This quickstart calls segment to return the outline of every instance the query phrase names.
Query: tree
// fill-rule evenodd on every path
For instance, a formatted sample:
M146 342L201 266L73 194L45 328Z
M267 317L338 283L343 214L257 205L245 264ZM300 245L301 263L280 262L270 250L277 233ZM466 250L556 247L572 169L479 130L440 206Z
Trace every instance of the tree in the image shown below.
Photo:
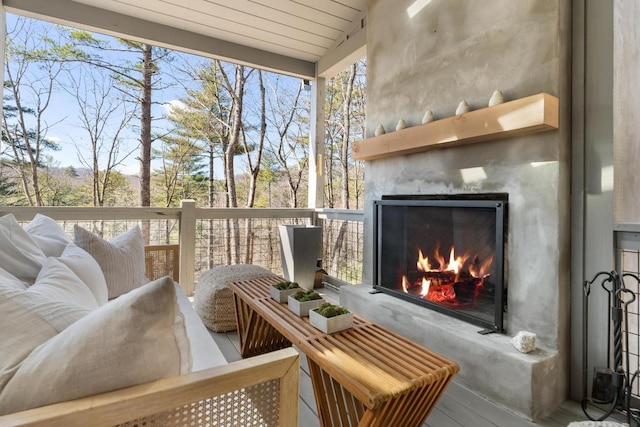
M262 191L258 191L258 197L255 206L264 207L270 207L279 206L279 204L274 204L273 199L273 187L279 180L281 175L282 175L277 161L271 152L267 151L266 150L261 160L261 165L257 181L266 189Z
M77 60L109 71L121 91L138 109L140 123L139 132L140 153L139 157L140 165L140 206L151 206L151 162L152 144L155 140L152 135L152 106L159 103L155 102L153 95L164 87L161 82L160 63L170 61L172 52L168 49L156 47L149 44L122 39L118 39L119 45L115 45L103 39L99 39L89 32L80 30L74 30L69 33L71 40L81 48L85 49L85 55ZM142 230L145 241L149 242L149 221L142 221ZM124 56L133 56L134 60L122 60L115 64L113 60L115 52L120 59Z
M200 173L204 166L200 161L200 147L196 142L180 136L165 136L162 140L162 145L156 156L161 160L162 167L155 171L154 176L157 185L162 191L157 193L159 204L165 207L178 206L181 199L195 199L202 193L201 189L204 182Z
M242 138L250 179L246 205L249 209L254 206L256 196L257 184L257 180L260 173L260 168L267 128L266 115L266 91L263 79L262 70L257 71L259 85L260 99L260 129L258 139L258 144L254 147L249 147L245 130L243 126ZM253 262L253 235L251 218L245 219L245 256L244 263L249 264ZM252 160L251 152L255 152L255 160Z
M349 208L353 200L358 207L362 189L362 164L352 161L350 155L352 142L363 138L365 129L364 125L366 100L365 95L366 82L365 77L365 63L363 59L352 65L329 81L327 85L327 98L325 106L326 124L326 134L325 168L327 175L327 179L325 187L325 199L329 207L333 208L338 207ZM351 198L352 189L356 198Z
M44 205L49 206L78 206L83 205L81 198L77 197L77 193L74 191L74 187L70 176L62 169L47 166L41 170L40 175L42 183L42 188L41 197Z
M355 206L359 207L359 198L362 193L362 166L351 160L350 155L352 142L357 139L362 139L364 135L365 96L364 61L360 61L352 65L329 81L327 88L326 117L326 137L325 168L328 177L325 189L325 198L330 208L341 207L347 209L351 208L352 194L355 194ZM332 260L330 274L337 276L343 252L349 249L345 247L345 236L347 229L347 222L342 222L337 230L329 230L325 233L326 245L332 244Z
M258 137L258 142L253 148L248 145L246 134L243 127L243 150L245 154L250 177L250 183L248 191L246 207L250 208L254 206L256 196L258 175L259 176L265 138L267 132L266 109L266 91L263 79L263 74L261 70L257 71L259 85L260 99L260 129ZM253 151L255 158L250 155Z
M56 150L60 147L46 136L53 124L47 123L45 113L51 105L52 96L58 85L58 77L65 67L57 59L61 57L71 57L75 55L73 49L59 43L52 34L45 30L41 32L35 31L35 21L18 17L13 28L7 30L7 43L5 59L5 89L3 109L2 140L10 148L5 154L9 159L7 163L13 168L19 178L27 203L32 206L40 206L44 204L39 172L43 164L45 150Z
M270 85L272 94L269 107L270 114L268 120L275 132L276 137L266 136L270 143L268 149L279 164L288 184L290 200L290 207L298 207L299 203L298 195L305 171L308 164L308 129L303 125L308 124L308 108L304 108L301 101L302 89L302 81L297 86L292 93L281 81L281 77L276 75Z
M172 122L172 136L191 139L197 142L208 157L209 173L209 205L213 206L215 193L218 189L214 174L215 159L219 157L223 162L225 207L238 207L242 202L247 207L252 207L256 201L264 145L267 131L266 110L266 92L262 72L238 65L226 64L219 61L210 61L205 63L185 64L182 71L189 77L185 80L196 84L185 87L187 96L174 103L167 118ZM251 224L247 221L244 247L248 248L243 257L240 253L240 228L237 220L228 220L225 229L225 242L230 249L227 254L227 262L240 262L241 258L246 262L251 259ZM238 186L236 168L236 160L240 155L244 156L248 178L246 187ZM252 95L257 94L257 103L259 107L254 110L245 108L248 89ZM212 240L215 232L211 227L209 235ZM247 191L239 194L239 189Z
M116 170L112 170L106 184L111 190L105 195L104 202L104 206L134 206L137 196L129 178ZM100 180L105 182L105 178L101 175L105 172L101 172Z
M215 179L215 158L222 158L223 142L228 139L229 129L227 125L231 102L221 83L221 78L216 61L208 61L204 63L195 64L187 63L181 71L187 77L182 80L193 82L193 86L185 87L186 96L172 104L167 118L171 123L172 127L170 131L174 137L186 138L195 141L198 145L198 151L206 156L207 165L208 185L208 206L213 208L216 204L216 194L218 190Z
M6 166L4 161L0 160L0 205L6 206L11 205L15 205L22 204L19 201L19 190L15 182L11 177L9 172L10 168Z
M103 69L76 71L68 75L69 85L68 90L76 99L79 112L80 127L85 131L86 138L81 146L80 142L75 142L79 162L92 171L92 192L93 206L104 206L110 191L111 175L115 168L120 165L134 152L125 148L123 140L123 132L134 117L134 112L121 97L114 96L114 90L113 79L106 75ZM85 149L87 139L90 145L88 154Z
M240 136L243 129L243 114L245 85L249 75L254 69L250 69L245 75L245 67L241 65L233 65L234 75L234 80L230 79L226 71L220 61L216 60L217 65L221 75L224 87L231 100L229 112L225 126L228 130L227 137L222 140L223 152L223 160L225 171L225 176L227 196L227 207L238 207L235 180L235 157L238 153L238 149L240 142Z
M161 167L154 170L152 181L159 191L155 192L156 205L167 207L178 206L181 199L197 199L203 181L199 178L198 171L202 169L202 165L198 163L199 155L198 145L189 139L180 136L166 135L161 140L162 144L159 149L155 149L155 157L161 161ZM165 223L165 234L168 243L175 223L168 220Z

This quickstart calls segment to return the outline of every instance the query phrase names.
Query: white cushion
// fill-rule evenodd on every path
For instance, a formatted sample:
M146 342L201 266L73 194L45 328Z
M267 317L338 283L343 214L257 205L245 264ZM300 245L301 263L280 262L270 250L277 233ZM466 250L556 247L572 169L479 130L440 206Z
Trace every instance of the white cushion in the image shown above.
M42 214L36 214L32 221L23 227L27 233L39 246L46 256L51 257L60 256L67 245L72 242L71 238L67 235L59 224L54 220Z
M8 272L22 281L30 284L34 282L46 258L42 250L19 224L12 213L0 217L0 268L4 269Z
M74 242L93 256L100 266L105 278L108 290L108 298L111 299L119 296L146 283L145 272L145 262L144 243L141 231L137 225L118 236L108 241L97 235L75 224L74 229Z
M89 310L76 305L56 300L54 295L49 295L33 292L32 288L25 288L19 280L5 270L0 268L0 326L0 391L19 369L21 363L35 348L53 337L70 325L87 314Z
M97 261L87 252L73 243L69 243L58 259L75 273L91 291L98 305L104 305L108 299L108 290L105 278L101 268Z
M220 349L194 309L189 299L177 283L175 283L176 293L179 307L184 317L185 321L186 332L189 339L192 358L192 371L194 372L209 368L226 364L227 362Z
M32 351L23 362L0 394L0 414L12 412L96 394L190 372L191 358L183 317L178 308L173 281L167 276L132 291L95 310Z
M38 293L53 300L74 304L92 310L98 308L98 304L92 292L87 286L71 269L56 258L50 257L45 262L33 285L28 289L33 293Z

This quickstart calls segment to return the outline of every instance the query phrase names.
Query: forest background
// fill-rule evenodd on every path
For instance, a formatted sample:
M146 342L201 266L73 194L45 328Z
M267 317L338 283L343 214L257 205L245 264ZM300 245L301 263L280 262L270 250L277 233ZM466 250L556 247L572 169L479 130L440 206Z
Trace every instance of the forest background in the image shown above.
M221 207L302 207L307 205L310 101L309 81L130 41L105 36L7 14L7 39L4 76L2 143L0 150L0 205L35 206L179 206L181 199L195 199L198 206ZM327 81L325 109L325 148L321 166L325 175L324 207L362 209L363 164L350 159L351 144L365 136L366 60L361 60Z

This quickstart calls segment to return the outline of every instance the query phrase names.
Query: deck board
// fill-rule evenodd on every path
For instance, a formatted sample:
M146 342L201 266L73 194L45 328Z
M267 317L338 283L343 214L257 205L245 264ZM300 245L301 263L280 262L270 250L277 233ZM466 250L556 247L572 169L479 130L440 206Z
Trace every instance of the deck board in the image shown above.
M451 408L457 409L464 408L464 411L473 414L474 419L490 422L490 425L521 427L527 427L536 425L508 411L501 408L497 411L497 406L491 402L474 393L468 389L454 382L445 393L441 401L437 407L443 410ZM461 419L462 415L456 415L454 411L452 416Z
M315 413L307 406L307 401L306 403L301 397L299 400L299 421L298 425L306 427L320 427L319 420L317 414Z

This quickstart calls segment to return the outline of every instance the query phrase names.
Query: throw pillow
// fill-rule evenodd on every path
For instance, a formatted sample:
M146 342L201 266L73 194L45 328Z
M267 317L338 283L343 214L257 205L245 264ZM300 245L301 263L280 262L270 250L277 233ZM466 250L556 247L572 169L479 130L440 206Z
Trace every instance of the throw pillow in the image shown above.
M53 300L64 302L71 304L75 304L90 310L98 308L98 304L94 295L84 282L67 266L59 260L55 258L48 258L45 262L33 285L29 289L31 293L37 293Z
M0 267L19 279L24 282L30 284L34 282L46 258L46 256L40 248L20 225L15 218L13 214L9 214L0 217Z
M87 252L73 243L69 243L58 259L76 274L92 292L99 306L104 305L108 299L108 290L105 278L101 268L97 261Z
M53 219L41 214L36 214L32 221L23 227L26 232L35 242L39 246L46 256L51 257L60 256L68 244L72 242L71 238L67 235L60 225Z
M119 296L146 283L145 272L145 264L144 243L141 231L137 225L118 236L108 241L97 235L75 224L74 229L74 242L80 247L93 256L100 266L105 278L108 290L108 298L111 299Z
M78 305L56 300L54 295L47 295L33 292L32 288L25 288L20 280L16 278L5 270L0 268L0 333L0 391L17 371L22 361L37 347L53 337L70 325L87 314L89 310Z
M0 394L0 414L9 413L53 403L75 399L182 374L189 373L191 366L191 355L183 317L178 307L173 280L167 276L125 294L92 312L32 351Z

